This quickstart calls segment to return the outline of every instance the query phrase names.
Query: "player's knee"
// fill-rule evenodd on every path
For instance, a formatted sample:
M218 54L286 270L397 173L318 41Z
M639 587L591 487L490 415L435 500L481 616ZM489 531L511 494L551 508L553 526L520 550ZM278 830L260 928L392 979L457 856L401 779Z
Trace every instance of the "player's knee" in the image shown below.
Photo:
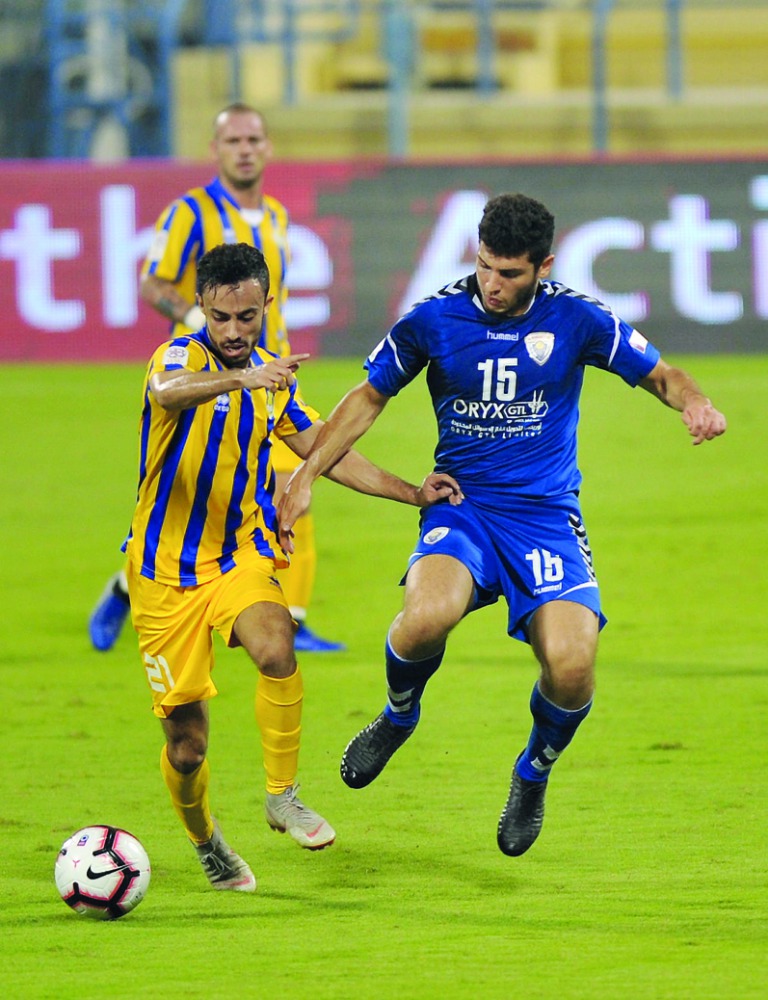
M571 654L542 664L543 693L560 707L569 710L581 708L591 699L594 688L594 669L593 658L588 656L575 656Z
M242 645L254 663L263 674L274 677L287 677L297 668L294 650L294 627L287 615L285 621L279 620L270 627L244 633L239 636Z
M437 600L431 594L422 593L415 596L410 594L403 609L402 615L405 627L436 640L445 640L450 632L462 618L466 610L462 601L449 599Z
M174 769L182 774L191 774L204 762L207 752L207 741L201 734L192 735L184 734L177 737L169 737L167 741L168 753L168 759Z
M292 631L283 635L274 636L271 640L260 643L258 648L249 651L260 672L268 677L283 678L290 676L296 669L296 659L294 650L293 635Z
M448 634L455 623L437 613L431 615L428 610L412 606L397 617L390 632L390 640L397 654L405 659L421 659L434 654L444 648Z
M267 659L262 663L258 663L258 669L264 676L279 679L284 679L292 675L297 670L297 664L295 656L291 655L290 657L274 659Z

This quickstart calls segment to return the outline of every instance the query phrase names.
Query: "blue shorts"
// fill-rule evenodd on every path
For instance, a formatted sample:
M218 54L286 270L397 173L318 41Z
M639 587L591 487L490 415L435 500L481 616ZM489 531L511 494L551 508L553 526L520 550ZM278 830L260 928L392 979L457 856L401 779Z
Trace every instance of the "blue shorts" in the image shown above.
M409 569L419 558L434 554L453 556L468 568L475 582L476 598L474 609L493 604L503 595L509 606L508 635L528 642L527 625L533 612L546 602L563 599L585 605L595 612L602 628L607 619L601 614L599 590L593 566L592 555L582 520L577 497L573 494L555 499L506 501L503 507L491 507L466 498L458 507L442 502L422 510L420 539L409 561Z

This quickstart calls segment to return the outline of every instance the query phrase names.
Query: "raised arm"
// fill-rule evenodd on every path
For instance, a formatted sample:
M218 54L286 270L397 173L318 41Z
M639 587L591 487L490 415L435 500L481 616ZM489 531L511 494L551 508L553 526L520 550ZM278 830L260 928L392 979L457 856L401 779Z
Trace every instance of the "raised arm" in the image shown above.
M725 416L713 406L709 398L705 396L693 378L684 370L671 366L661 358L648 376L641 380L640 385L666 405L678 411L693 438L693 444L697 445L723 434L727 426Z
M190 371L183 369L156 372L150 377L149 388L159 405L170 411L188 409L214 399L220 394L246 388L264 388L274 391L283 390L295 381L294 373L298 369L300 362L308 358L309 354L298 354L272 360L263 365L253 367L224 369L220 371Z

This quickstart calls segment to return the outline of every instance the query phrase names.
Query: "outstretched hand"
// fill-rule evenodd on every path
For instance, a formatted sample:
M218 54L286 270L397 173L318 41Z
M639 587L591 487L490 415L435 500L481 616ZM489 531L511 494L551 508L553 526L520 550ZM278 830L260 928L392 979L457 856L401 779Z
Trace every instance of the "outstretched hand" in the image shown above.
M425 507L447 498L450 505L459 505L465 497L456 479L444 473L432 472L424 480L419 490L419 506Z
M298 519L308 511L311 503L311 482L305 483L298 475L302 468L300 465L291 476L283 491L277 506L278 542L284 553L291 554L295 551L293 541L293 527Z
M698 445L707 440L711 440L725 432L727 424L725 416L713 406L707 397L699 397L684 408L681 417L693 439L693 444Z

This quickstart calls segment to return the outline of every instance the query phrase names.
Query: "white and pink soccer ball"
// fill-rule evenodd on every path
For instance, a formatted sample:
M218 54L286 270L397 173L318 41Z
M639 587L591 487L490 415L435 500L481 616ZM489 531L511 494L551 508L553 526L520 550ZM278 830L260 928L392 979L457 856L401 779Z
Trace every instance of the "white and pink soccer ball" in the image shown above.
M107 920L119 918L134 909L145 896L150 880L151 870L148 856L138 839L123 829L105 825L96 825L81 829L69 837L61 847L55 865L55 880L57 888L64 902L79 913L97 919Z

